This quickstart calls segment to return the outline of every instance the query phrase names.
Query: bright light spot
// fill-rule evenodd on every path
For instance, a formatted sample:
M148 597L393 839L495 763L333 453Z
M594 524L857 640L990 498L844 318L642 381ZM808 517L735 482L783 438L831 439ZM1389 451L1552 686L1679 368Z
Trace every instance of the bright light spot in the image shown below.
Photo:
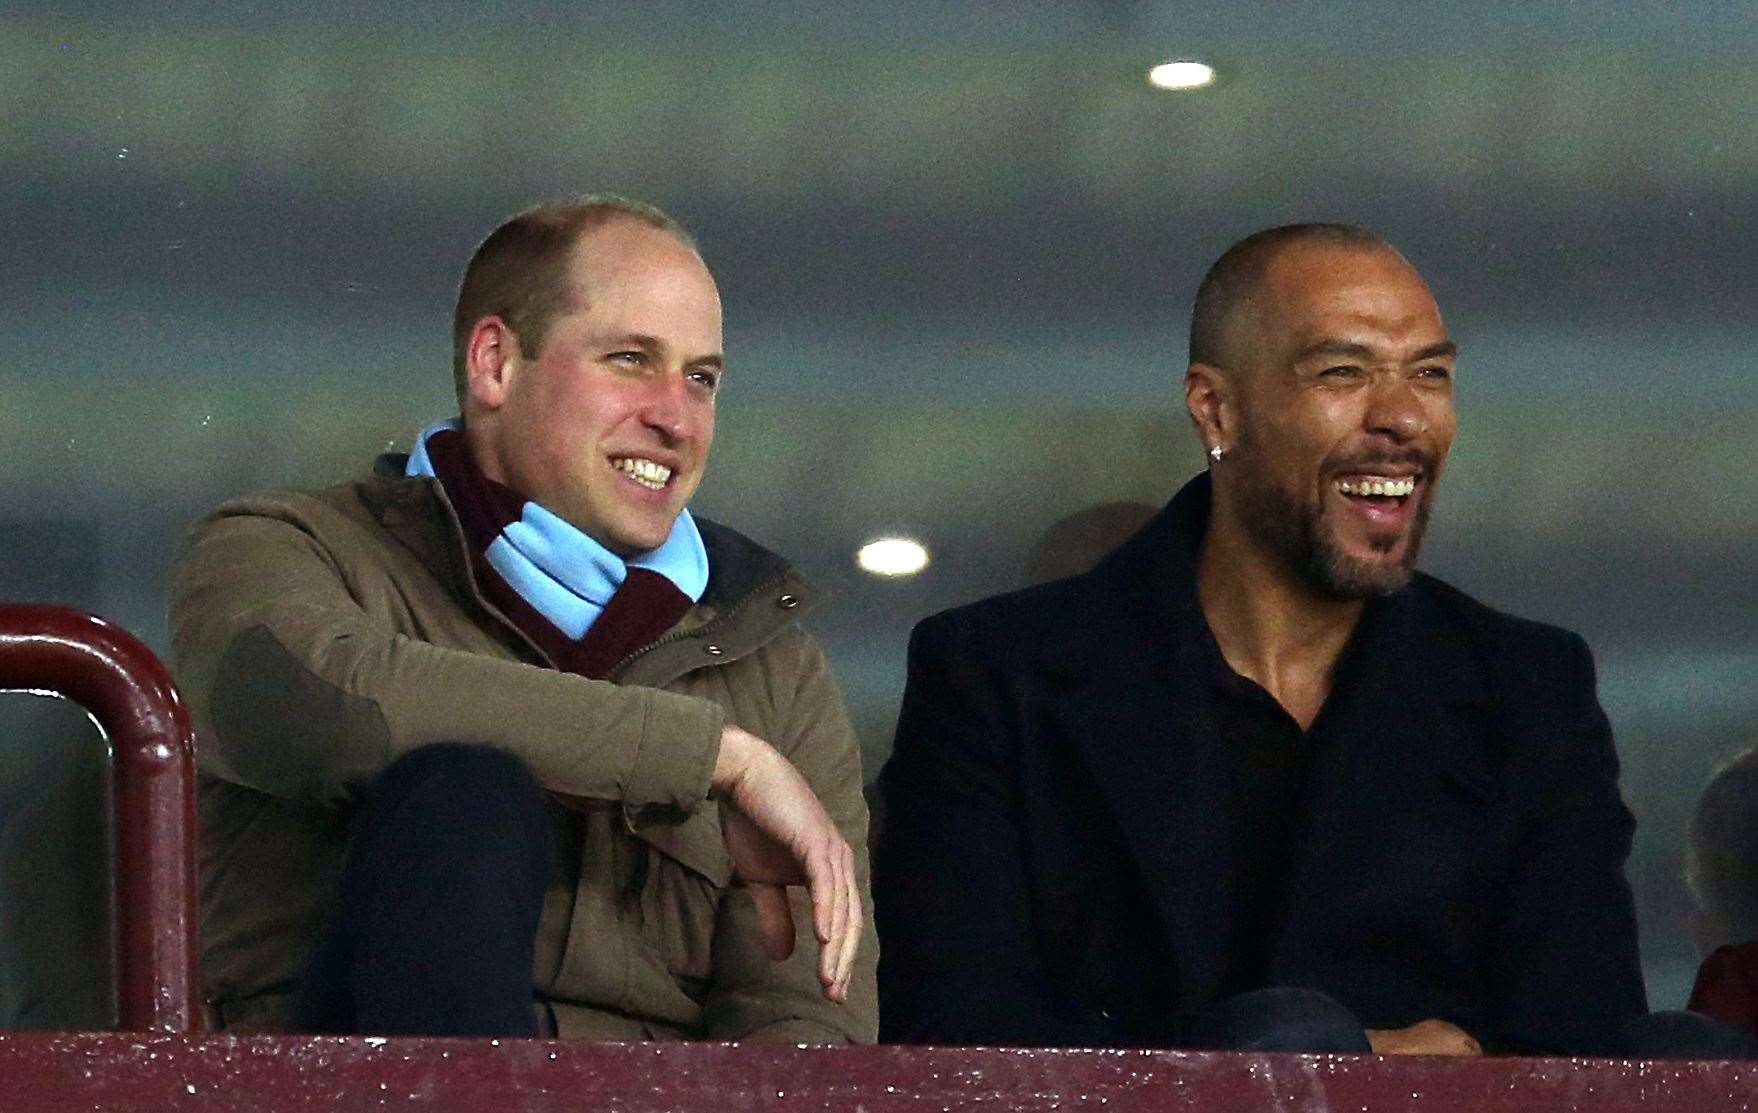
M1156 88L1167 90L1190 90L1203 88L1212 84L1216 77L1215 69L1205 63L1188 60L1181 60L1163 63L1152 68L1148 74L1148 82Z
M861 547L856 556L859 567L872 574L891 577L914 575L925 569L930 556L922 544L912 539L900 537L886 537L874 540Z

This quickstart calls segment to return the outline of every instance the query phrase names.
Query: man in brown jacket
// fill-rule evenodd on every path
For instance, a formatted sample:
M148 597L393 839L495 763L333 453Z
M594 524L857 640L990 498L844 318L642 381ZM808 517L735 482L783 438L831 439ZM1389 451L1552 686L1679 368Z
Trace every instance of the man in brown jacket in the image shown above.
M520 213L482 243L465 274L454 323L454 367L461 417L426 429L410 458L383 456L370 477L324 490L277 492L229 501L201 523L176 573L172 617L177 674L197 720L202 775L204 971L211 1024L228 1029L534 1035L596 1039L759 1038L817 1042L871 1041L877 1025L864 806L857 746L821 649L797 624L815 596L778 556L684 509L706 466L722 364L719 293L687 234L657 209L615 198L588 198Z

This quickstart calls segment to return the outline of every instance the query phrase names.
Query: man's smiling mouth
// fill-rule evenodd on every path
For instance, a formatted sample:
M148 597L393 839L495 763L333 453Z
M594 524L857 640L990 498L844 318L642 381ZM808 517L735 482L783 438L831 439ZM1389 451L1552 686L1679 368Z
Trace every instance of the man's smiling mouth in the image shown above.
M613 468L623 473L631 480L651 490L659 490L665 487L673 475L673 468L643 457L613 457L610 462Z
M1402 498L1411 494L1417 485L1417 476L1394 477L1375 475L1360 475L1338 479L1335 485L1340 494L1353 497L1379 497Z

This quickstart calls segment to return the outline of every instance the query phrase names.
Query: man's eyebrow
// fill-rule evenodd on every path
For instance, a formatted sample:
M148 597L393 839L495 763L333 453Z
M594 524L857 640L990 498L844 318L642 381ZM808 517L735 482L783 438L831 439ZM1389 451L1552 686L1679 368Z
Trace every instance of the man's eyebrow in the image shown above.
M1329 339L1315 344L1301 351L1296 358L1297 362L1303 362L1311 359L1341 357L1365 361L1370 360L1374 357L1373 349L1362 343L1337 339ZM1457 355L1457 346L1451 339L1428 345L1410 356L1412 362L1443 357L1453 357Z
M631 333L617 339L613 343L630 345L652 352L660 352L667 349L667 344L659 338L647 334ZM693 367L708 367L724 369L724 355L718 351L689 360L689 365Z
M1366 344L1335 339L1329 339L1312 345L1298 353L1296 361L1301 362L1320 357L1344 357L1366 361L1372 358L1373 352Z

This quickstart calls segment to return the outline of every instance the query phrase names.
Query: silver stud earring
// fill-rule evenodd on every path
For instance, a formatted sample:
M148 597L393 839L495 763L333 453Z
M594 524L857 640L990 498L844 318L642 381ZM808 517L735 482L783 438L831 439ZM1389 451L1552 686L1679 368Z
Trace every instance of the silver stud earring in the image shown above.
M1211 460L1218 462L1223 458L1225 451L1223 447L1219 445L1215 445L1209 449L1208 454Z

